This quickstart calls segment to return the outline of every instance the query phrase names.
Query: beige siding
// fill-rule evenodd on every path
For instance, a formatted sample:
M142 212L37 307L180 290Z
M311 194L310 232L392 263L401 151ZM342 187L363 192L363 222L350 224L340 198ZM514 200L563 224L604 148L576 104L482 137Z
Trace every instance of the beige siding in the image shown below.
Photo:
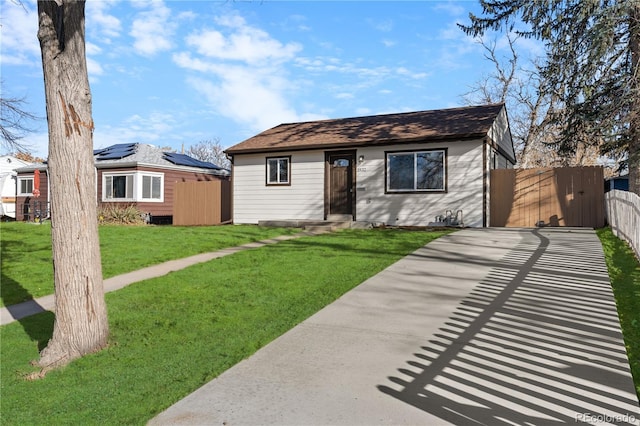
M257 223L261 220L281 220L285 219L314 220L322 220L324 216L324 151L312 151L310 152L284 152L270 155L262 154L238 155L234 157L233 182L233 223ZM291 156L291 185L285 186L266 186L266 158L273 156Z
M375 147L358 149L358 156L364 155L365 159L358 167L356 188L357 206L356 220L394 225L423 226L434 221L436 216L445 214L447 210L463 210L464 225L478 227L482 226L483 209L482 196L483 192L482 149L482 140L465 142L404 145L400 148L390 147ZM447 177L448 191L444 193L420 193L412 194L390 193L385 194L385 151L404 150L436 149L447 148Z
M464 225L478 227L483 226L483 149L481 140L447 143L412 144L392 146L358 148L356 158L364 155L364 161L356 165L356 220L393 225L427 225L448 210L463 210ZM278 153L277 156L291 155L291 186L274 187L265 185L266 154L236 155L234 161L233 194L234 223L257 223L261 220L324 220L324 151L301 152ZM437 149L447 147L447 181L448 191L444 193L385 193L385 151Z

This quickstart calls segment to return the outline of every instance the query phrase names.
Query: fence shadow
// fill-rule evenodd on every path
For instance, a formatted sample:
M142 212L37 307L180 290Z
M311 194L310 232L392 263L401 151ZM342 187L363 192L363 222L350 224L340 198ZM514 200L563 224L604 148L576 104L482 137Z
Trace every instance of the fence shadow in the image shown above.
M590 423L601 418L612 424L638 424L640 413L637 398L630 379L629 367L608 277L597 238L591 243L575 243L559 234L550 239L536 229L501 260L458 307L433 338L427 342L384 384L377 386L380 391L453 424L524 425L540 425L582 422ZM580 265L579 270L567 270L567 265Z

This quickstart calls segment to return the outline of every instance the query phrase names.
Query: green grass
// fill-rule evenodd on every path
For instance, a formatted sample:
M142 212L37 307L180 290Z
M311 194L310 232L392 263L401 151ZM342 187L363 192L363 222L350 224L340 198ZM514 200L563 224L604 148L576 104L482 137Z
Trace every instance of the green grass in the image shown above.
M165 226L126 226L104 225L99 227L103 270L103 276L107 278L166 261L180 258L286 234L291 234L300 231L290 228L269 228L254 226L183 227ZM0 267L1 271L0 306L6 306L53 293L53 275L50 228L50 222L40 225L18 222L0 223Z
M615 236L610 228L596 230L601 241L615 298L622 331L633 377L637 394L640 399L640 264L628 244Z
M134 284L107 295L111 332L109 348L80 359L40 380L27 382L23 377L34 370L28 364L45 345L52 332L53 314L43 313L0 328L1 423L21 425L57 424L142 424L160 412L288 330L366 279L443 233L437 233L396 230L347 230L336 233L302 238L242 252L175 272L163 277Z

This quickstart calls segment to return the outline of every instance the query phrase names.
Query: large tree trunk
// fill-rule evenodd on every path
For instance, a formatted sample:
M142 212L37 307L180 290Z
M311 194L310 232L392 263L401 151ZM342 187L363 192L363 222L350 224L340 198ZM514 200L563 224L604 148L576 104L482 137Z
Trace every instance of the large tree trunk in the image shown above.
M85 2L70 0L39 0L38 4L39 26L38 36L42 53L49 137L49 151L48 164L51 189L51 219L55 293L55 321L52 339L40 355L39 366L50 367L63 365L74 359L106 347L108 336L108 324L103 285L96 209L97 205L93 151L93 126L91 96L86 65L84 19Z

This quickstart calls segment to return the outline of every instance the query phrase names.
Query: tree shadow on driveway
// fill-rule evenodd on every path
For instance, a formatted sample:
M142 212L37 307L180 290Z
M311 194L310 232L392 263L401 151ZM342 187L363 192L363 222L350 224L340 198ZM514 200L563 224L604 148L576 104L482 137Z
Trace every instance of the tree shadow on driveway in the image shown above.
M453 424L538 425L583 422L589 423L638 424L640 413L621 333L615 304L599 240L594 233L578 238L565 230L532 230L526 231L525 238L504 257L461 303L440 329L384 384L377 386L380 391Z

